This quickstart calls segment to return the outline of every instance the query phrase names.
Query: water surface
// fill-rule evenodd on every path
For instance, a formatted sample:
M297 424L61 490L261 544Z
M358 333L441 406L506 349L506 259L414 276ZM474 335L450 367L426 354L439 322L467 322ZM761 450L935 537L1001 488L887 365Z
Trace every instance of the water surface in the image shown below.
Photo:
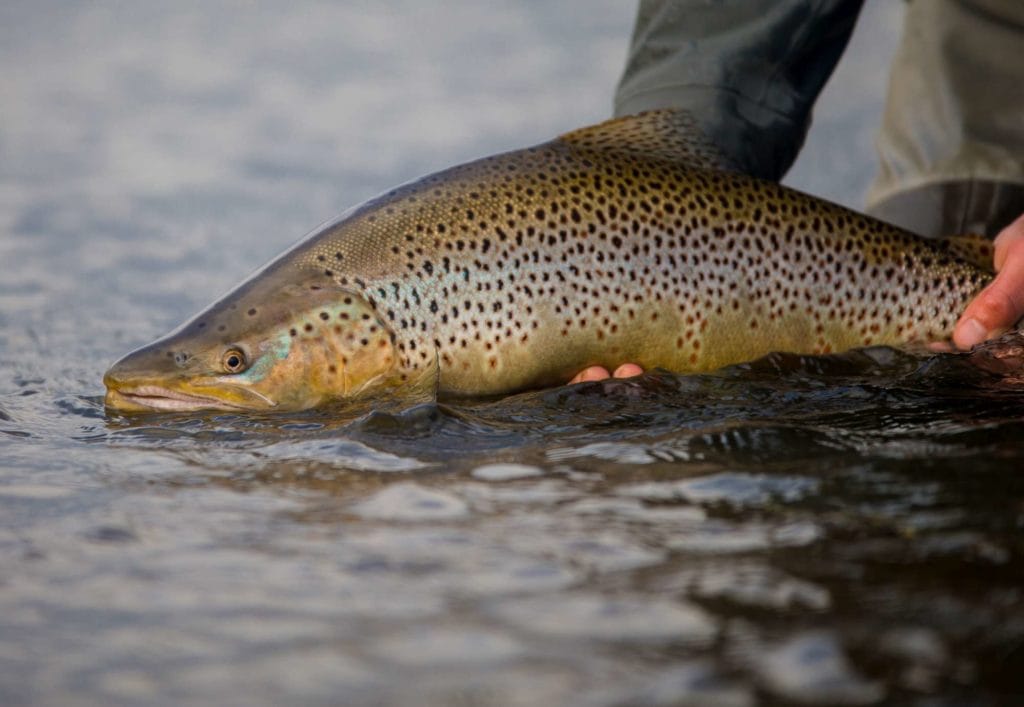
M827 703L1005 704L1020 696L1023 673L1024 394L1014 381L953 356L921 358L882 349L818 359L779 355L705 376L661 374L487 400L450 400L403 410L366 406L289 415L107 415L99 377L112 359L168 330L322 221L389 186L461 160L534 142L607 115L633 12L623 3L379 3L356 8L312 3L203 5L15 3L0 8L0 611L0 703L17 704L405 704L556 705ZM872 3L789 182L856 207L871 172L870 145L900 12L898 4Z

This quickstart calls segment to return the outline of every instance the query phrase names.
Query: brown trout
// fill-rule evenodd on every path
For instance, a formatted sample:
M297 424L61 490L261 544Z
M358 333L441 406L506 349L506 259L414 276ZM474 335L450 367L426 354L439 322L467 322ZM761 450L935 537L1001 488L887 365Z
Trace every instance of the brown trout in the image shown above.
M732 172L680 111L655 111L577 130L540 145L457 166L398 188L353 209L296 245L174 332L120 359L105 375L107 405L122 411L216 409L297 410L353 396L392 395L426 387L436 394L498 394L564 383L584 367L629 362L681 372L707 371L776 351L820 354L869 345L902 345L948 339L959 313L992 276L984 266L987 243L927 241L860 214L782 186Z

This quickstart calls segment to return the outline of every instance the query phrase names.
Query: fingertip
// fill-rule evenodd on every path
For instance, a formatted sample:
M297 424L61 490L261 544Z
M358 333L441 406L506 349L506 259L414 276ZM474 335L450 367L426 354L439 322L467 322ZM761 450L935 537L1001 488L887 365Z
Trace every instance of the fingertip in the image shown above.
M616 368L613 374L613 377L618 378L627 378L637 376L643 374L643 369L638 365L630 363L625 363Z
M606 379L610 377L608 370L600 366L593 366L585 369L576 375L569 383L570 385L585 382L598 381Z
M962 350L967 350L985 341L988 337L988 329L980 322L974 317L963 319L954 327L953 340L956 346Z

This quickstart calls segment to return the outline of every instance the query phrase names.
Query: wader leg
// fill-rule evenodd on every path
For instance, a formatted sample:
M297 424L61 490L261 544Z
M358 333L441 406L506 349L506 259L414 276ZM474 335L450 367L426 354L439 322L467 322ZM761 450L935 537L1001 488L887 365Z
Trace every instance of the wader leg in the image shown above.
M1004 227L1024 213L1024 185L1008 182L966 179L925 185L897 192L867 209L874 216L924 236L935 237L969 233L983 234L993 238Z
M1024 3L1019 0L914 0L908 3L902 40L891 71L883 123L877 142L881 168L867 196L869 213L925 236L938 236L978 231L992 235L1024 212Z
M620 116L658 108L687 108L728 159L749 174L778 181L793 162L802 145L809 124L812 105L845 48L863 0L641 0L626 66L615 99L615 115Z

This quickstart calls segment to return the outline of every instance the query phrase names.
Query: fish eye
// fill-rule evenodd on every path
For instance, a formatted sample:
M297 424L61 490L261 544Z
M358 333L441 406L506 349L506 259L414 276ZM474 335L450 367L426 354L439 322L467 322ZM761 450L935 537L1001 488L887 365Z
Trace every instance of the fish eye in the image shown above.
M223 355L221 361L224 370L229 373L239 373L245 370L246 366L246 361L245 354L237 348L230 348Z

